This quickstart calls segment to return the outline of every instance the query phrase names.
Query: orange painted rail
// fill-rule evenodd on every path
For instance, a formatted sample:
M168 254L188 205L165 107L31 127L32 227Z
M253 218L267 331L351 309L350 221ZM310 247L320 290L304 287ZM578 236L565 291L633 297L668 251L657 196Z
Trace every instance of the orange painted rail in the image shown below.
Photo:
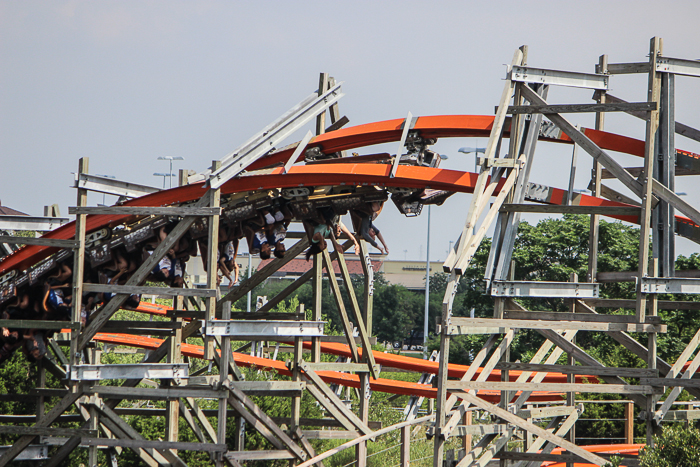
M263 189L302 186L335 185L368 185L437 189L457 192L472 193L477 174L452 170L410 166L399 166L396 177L389 178L390 166L386 164L355 164L349 163L292 167L288 174L283 174L281 168L272 169L263 174L252 174L231 180L222 186L222 194ZM403 118L345 128L318 136L309 143L310 147L319 146L325 152L332 152L399 140ZM456 115L418 117L414 129L419 130L424 137L453 137L488 136L493 120L491 116ZM164 206L183 203L199 199L205 192L204 183L199 183L161 191L125 202L124 206ZM585 128L584 133L603 149L616 151L639 156L643 156L644 142L628 137ZM0 275L8 271L27 268L58 250L51 247L32 245L22 248L0 261ZM122 215L87 215L86 226L87 232L122 223L130 217ZM265 157L250 166L249 170L271 167L287 160L294 149L290 148ZM52 239L70 239L74 237L75 225L71 222L43 236ZM626 205L582 194L580 205L624 206ZM550 203L561 204L564 190L555 190ZM565 134L557 138L540 138L548 141L572 143ZM616 218L630 222L638 222L633 216L617 216ZM677 216L678 221L693 224L687 218Z
M381 378L375 379L370 377L370 388L374 391L394 394L432 398L436 398L438 390L429 385ZM102 333L96 333L94 340L100 342L155 350L165 341L160 339L122 334ZM286 376L291 376L291 372L287 368L284 362L233 352L235 363L240 366L249 367L255 367L265 371L273 371ZM359 376L333 371L318 371L317 373L326 383L333 383L348 387L361 388ZM562 401L563 393L548 392L533 392L529 400L535 402ZM203 358L204 352L202 346L183 343L180 348L183 355L195 358ZM478 391L478 396L492 403L498 403L500 399L500 391ZM514 399L518 397L519 392L514 395Z

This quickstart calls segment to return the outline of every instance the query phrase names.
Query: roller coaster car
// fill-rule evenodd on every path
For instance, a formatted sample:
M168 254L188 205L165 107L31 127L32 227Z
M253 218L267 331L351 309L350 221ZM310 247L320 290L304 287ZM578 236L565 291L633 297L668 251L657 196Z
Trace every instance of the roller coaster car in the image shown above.
M313 147L306 150L304 154L305 162L312 162L322 160L341 158L341 154L337 152L330 153L326 154L321 151L320 147Z
M422 138L417 131L410 131L407 136L405 146L408 152L401 156L400 163L404 164L438 168L441 161L440 154L428 149L428 146L435 144L438 140L435 138Z

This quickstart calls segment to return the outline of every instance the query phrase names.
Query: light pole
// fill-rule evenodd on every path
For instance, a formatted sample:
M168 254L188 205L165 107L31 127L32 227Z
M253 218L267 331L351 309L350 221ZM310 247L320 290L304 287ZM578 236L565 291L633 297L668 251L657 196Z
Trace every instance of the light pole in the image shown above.
M170 188L172 188L172 180L173 172L172 174L173 165L173 161L176 160L184 160L184 158L180 156L161 156L156 159L159 160L167 160L169 161L170 171Z
M477 148L469 147L463 147L459 149L458 148L458 152L466 154L473 153L475 154L475 173L478 169L478 153L486 154L485 153L486 148L482 148L476 147Z
M427 234L426 263L425 296L424 323L423 353L425 359L427 359L427 341L428 337L429 303L430 260L429 259L430 233L430 224L431 206L428 204L428 221Z
M162 176L163 178L163 189L167 188L166 187L166 180L169 176L170 177L172 178L172 174L164 173L153 173L154 176ZM172 187L172 184L171 185Z
M111 179L116 179L116 177L112 175L100 174L94 174L97 176L103 177ZM102 205L105 206L106 206L105 201L105 195L103 192L103 201Z

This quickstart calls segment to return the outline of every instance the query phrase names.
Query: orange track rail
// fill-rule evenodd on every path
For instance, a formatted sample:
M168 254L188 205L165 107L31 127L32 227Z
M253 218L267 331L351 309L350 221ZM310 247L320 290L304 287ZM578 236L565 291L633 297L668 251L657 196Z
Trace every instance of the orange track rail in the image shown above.
M280 168L273 169L268 173L245 176L231 180L222 186L222 194L263 189L323 185L367 185L438 189L459 192L472 193L477 174L453 170L408 166L399 166L396 178L389 178L390 167L385 164L348 164L317 165L294 167L285 175ZM309 147L320 147L326 153L400 140L402 119L398 119L361 125L343 129L317 136L309 143ZM413 129L419 130L424 137L453 137L488 136L494 117L458 115L418 117ZM182 203L199 199L205 192L204 183L200 183L162 191L125 202L125 206L162 206ZM585 134L602 148L639 156L643 155L644 141L591 129L584 129ZM33 245L26 246L0 261L0 274L13 270L27 268L58 250L54 248ZM106 226L117 225L127 220L129 216L103 215L87 216L86 231L90 232ZM290 148L272 154L257 161L247 169L252 170L271 167L287 160L294 148ZM44 235L44 238L61 239L70 239L74 237L74 225L72 222ZM626 205L582 194L580 204L591 206L624 206ZM549 203L556 204L562 202L564 190L554 189ZM559 139L541 138L548 141L571 143L570 138L563 134ZM629 222L638 222L634 216L615 216ZM687 218L676 216L679 221L693 224Z
M638 455L641 448L645 447L645 444L607 444L605 445L600 445L578 446L581 448L591 453L608 454L615 454ZM567 463L553 462L544 462L540 465L543 467L566 467ZM573 464L576 467L586 467L595 466L595 464L577 462ZM561 454L564 450L561 448L556 448L552 450L552 454ZM623 460L622 465L626 465Z
M436 398L437 390L430 385L380 378L376 379L370 378L370 388L374 391L395 394ZM154 350L158 348L164 341L160 339L122 334L98 333L94 337L94 341ZM255 367L265 371L273 371L286 376L291 376L291 372L287 368L284 362L233 352L234 360L238 366ZM318 371L317 373L326 383L333 383L349 387L360 388L359 376L351 374L332 371ZM528 400L535 402L561 401L564 393L546 392L534 392ZM183 343L181 347L182 354L194 358L203 358L204 353L202 346ZM500 391L478 391L478 397L497 404L500 400ZM519 396L519 391L514 397Z

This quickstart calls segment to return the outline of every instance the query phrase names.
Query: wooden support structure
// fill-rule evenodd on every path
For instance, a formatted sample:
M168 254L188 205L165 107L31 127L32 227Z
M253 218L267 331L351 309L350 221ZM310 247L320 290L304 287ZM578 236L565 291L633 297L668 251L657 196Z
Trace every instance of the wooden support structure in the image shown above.
M675 194L675 175L697 175L700 171L678 164L675 133L699 140L700 132L675 121L675 71L658 67L663 57L661 38L652 38L648 62L609 65L606 54L599 57L595 76L527 67L527 46L514 52L478 172L469 188L473 190L460 236L442 267L448 277L441 310L439 363L435 369L436 411L425 418L416 416L426 390L410 404L406 421L387 429L370 422L372 385L387 384L379 380L380 356L372 353L374 273L365 240L359 240L364 292L357 295L344 253L354 242L354 238L341 244L330 234L334 250L313 255L313 266L252 314L231 308L311 245L307 236L287 236L300 241L222 295L218 285L219 226L226 226L234 209L262 210L264 202L283 196L287 203L307 204L296 219L311 220L316 201L335 203L344 193L327 195L331 187L318 188L309 196L307 183L297 184L295 163L323 147L318 145L348 121L333 103L315 116L317 141L307 136L287 158L284 171L265 175L283 177L285 189L264 188L230 195L230 186L216 176L221 165L214 161L209 182L200 199L179 205L87 207L88 159L79 161L76 206L69 209L76 217L74 238L29 238L1 235L0 244L59 249L56 258L73 260L71 322L15 319L0 320L0 326L70 331L68 356L60 347L68 337L49 341L52 353L39 363L35 393L2 396L3 400L36 401L36 416L0 420L33 426L0 426L0 433L17 435L17 441L0 455L0 467L10 463L39 436L68 438L45 465L60 465L74 448L86 448L90 467L98 463L98 448L133 451L145 465L185 465L177 452L190 449L208 453L216 466L241 466L247 461L278 459L294 465L317 465L340 448L354 448L356 467L367 467L367 440L395 429L400 431L400 466L411 465L412 426L427 423L426 433L433 442L433 466L443 467L449 438L459 435L461 448L449 457L458 466L516 465L522 467L556 459L572 466L581 461L601 465L608 459L578 447L576 425L582 412L581 393L623 394L625 441L633 444L635 407L645 421L647 444L665 421L700 419L700 411L688 406L676 411L682 391L700 399L700 385L694 377L700 367L700 330L674 363L657 356L658 334L668 330L657 310L698 310L700 306L692 301L658 300L660 281L698 279L698 271L675 271L675 236L680 224L700 223L700 211ZM580 284L575 273L565 282L519 280L513 256L521 216L535 213L590 215L586 277ZM291 381L245 381L230 342L251 339L241 329L275 320L301 328L323 319L323 268L327 271L328 285L340 315L344 336L312 336L308 361L304 359L305 344L300 334L282 342L281 351L293 354L285 370ZM180 219L124 284L85 284L86 260L100 262L88 216L128 216L143 232L166 223L165 215ZM529 179L539 138L571 142L594 158L590 189L593 196L619 202L595 201L575 193L576 151L572 157L569 185L559 201L538 194ZM202 217L207 225L198 231L207 261L206 288L153 287L144 285L154 267ZM98 332L167 337L149 350L137 370L121 367L127 378L122 386L90 385L89 372L107 371L91 342ZM600 215L638 219L641 227L637 270L599 272ZM493 315L468 318L453 315L454 301L461 280L492 224L494 233L484 278L493 300ZM632 114L646 120L642 167L624 168L604 143L605 112ZM577 331L602 333L646 362L646 368L609 368L576 342ZM387 165L387 176L373 187L386 200L391 190L406 191L401 177L418 123L410 114L397 125L402 138L395 158L372 158L372 163ZM133 293L173 297L166 321L127 321L110 319ZM488 339L458 380L448 365L452 335L487 334ZM647 101L629 104L607 93L610 74L647 73ZM596 89L593 103L562 105L548 102L549 86L571 85ZM165 416L162 441L147 440L121 418L124 414ZM539 333L546 340L528 362L511 362L511 347L521 329ZM325 371L351 372L358 406L350 408L328 385ZM309 319L303 305L293 313L279 313L274 309L310 279L313 293ZM202 357L212 363L191 374L177 372L190 363L182 354L190 336L204 339ZM251 396L291 398L289 417L272 419ZM635 298L599 298L599 282L637 282ZM330 418L319 420L302 419L301 402L305 391L315 398ZM83 302L99 292L115 294L83 324ZM338 363L321 363L322 342L348 343ZM245 451L245 429L256 429L272 447L263 451ZM563 405L535 406L531 398L539 390L565 394ZM595 112L595 131L578 128L561 114ZM165 401L164 409L115 408L123 400ZM325 454L316 454L311 439L351 439ZM337 88L334 78L321 72L315 100ZM523 307L529 299L545 297L558 304L545 312ZM601 184L603 178L615 178L633 193L627 196ZM318 158L313 165L342 159L349 145ZM472 424L475 409L493 415L490 425ZM180 420L194 432L197 442L181 442ZM481 390L499 392L500 400L493 404L478 396ZM600 314L595 308L634 309L634 314ZM227 419L236 419L233 446L228 445ZM47 389L47 377L62 380L64 389ZM202 410L201 399L218 400L218 408ZM51 426L58 421L78 422L73 429ZM144 372L166 367L168 374L155 377ZM104 252L127 244L103 241ZM264 131L247 143L254 146L267 139ZM426 371L419 382L428 387L433 374ZM46 413L48 397L62 398ZM186 171L180 171L180 186L190 181ZM333 204L336 214L355 208ZM646 333L646 346L630 335ZM554 446L563 447L568 453L555 457ZM500 155L505 136L509 139L506 155ZM556 383L544 379L555 373L561 378ZM544 417L550 421L545 429L536 423ZM511 451L522 438L523 452ZM223 160L228 168L237 151ZM335 273L334 262L341 273L342 287ZM77 414L61 415L74 405ZM221 331L234 322L236 331ZM267 129L284 124L283 117ZM690 219L676 218L676 210ZM232 169L239 176L243 166ZM149 387L136 387L143 380Z

